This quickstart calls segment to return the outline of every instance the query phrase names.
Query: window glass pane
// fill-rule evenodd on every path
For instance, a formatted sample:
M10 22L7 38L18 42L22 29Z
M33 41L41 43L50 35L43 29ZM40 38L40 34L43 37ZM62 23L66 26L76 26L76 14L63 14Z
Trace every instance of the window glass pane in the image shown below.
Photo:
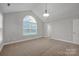
M30 27L30 23L26 22L28 23L24 23L24 29L29 29Z
M37 28L36 24L35 26L32 26L32 29L37 29Z
M32 23L32 29L37 29L37 24L36 23Z
M36 32L36 29L32 29L32 32Z
M37 24L34 18L27 16L26 16L23 21L23 34L26 35L30 35L37 34Z

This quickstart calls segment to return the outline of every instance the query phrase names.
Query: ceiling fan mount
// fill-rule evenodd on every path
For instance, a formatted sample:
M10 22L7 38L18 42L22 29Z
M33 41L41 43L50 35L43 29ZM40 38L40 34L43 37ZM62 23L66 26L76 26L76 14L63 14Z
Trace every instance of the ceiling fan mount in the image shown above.
M7 6L10 6L12 4L8 3Z

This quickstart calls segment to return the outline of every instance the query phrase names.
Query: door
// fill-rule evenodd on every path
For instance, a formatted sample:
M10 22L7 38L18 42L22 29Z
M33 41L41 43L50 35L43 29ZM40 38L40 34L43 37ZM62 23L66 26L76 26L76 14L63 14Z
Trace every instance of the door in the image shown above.
M77 20L73 20L73 41L74 43L78 43L79 45L79 19L75 19Z
M2 29L3 31L3 18L1 12L0 15L0 52L2 48L2 45L3 35L2 31L3 33Z

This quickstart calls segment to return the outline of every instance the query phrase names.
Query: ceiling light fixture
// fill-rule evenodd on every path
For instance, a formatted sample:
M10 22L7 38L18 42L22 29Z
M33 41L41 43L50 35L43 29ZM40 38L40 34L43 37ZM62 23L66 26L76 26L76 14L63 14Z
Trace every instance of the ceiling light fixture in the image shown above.
M49 15L49 14L46 9L45 12L43 15L44 17L48 17Z
M48 17L49 15L48 11L47 10L47 5L46 3L46 7L45 11L43 15L44 17Z

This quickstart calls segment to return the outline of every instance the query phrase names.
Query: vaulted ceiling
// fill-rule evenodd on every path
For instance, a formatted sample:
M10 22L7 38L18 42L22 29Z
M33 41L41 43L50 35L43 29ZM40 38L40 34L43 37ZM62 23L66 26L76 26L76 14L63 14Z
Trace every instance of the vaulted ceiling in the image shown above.
M47 6L48 11L50 15L48 18L43 17L44 9L45 11L45 6L46 4L44 3L11 3L11 5L9 6L7 6L7 3L4 3L0 4L3 14L4 13L14 12L19 11L26 11L31 10L33 12L41 19L45 22L50 22L54 20L67 19L67 18L71 19L75 18L79 18L79 3L47 3Z

